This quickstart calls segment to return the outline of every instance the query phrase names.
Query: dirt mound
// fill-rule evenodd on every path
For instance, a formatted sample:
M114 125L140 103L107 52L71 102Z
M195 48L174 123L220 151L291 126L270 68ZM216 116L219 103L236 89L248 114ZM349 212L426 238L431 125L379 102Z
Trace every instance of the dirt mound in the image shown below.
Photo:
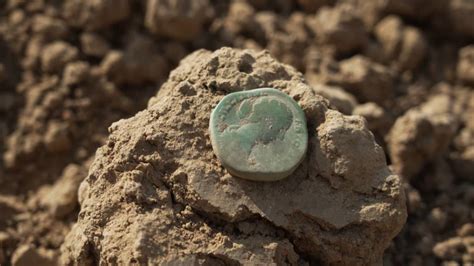
M345 116L336 111L328 109L326 101L315 94L313 90L293 68L279 63L266 52L259 53L223 48L215 52L198 51L185 58L150 102L148 108L131 118L114 123L109 129L111 134L106 145L99 149L89 174L80 188L81 211L77 222L63 244L63 259L66 264L73 262L81 264L93 258L100 263L113 261L120 264L135 261L141 263L150 262L160 264L180 261L181 256L212 258L246 264L268 263L273 262L277 264L320 261L337 264L356 264L381 262L384 250L405 222L406 214L403 192L399 178L388 171L383 151L375 142L362 117ZM310 143L307 158L294 174L282 181L270 183L251 182L233 177L220 165L212 150L208 132L210 112L224 94L235 91L252 89L258 87L272 87L281 89L299 102L306 114L310 129Z

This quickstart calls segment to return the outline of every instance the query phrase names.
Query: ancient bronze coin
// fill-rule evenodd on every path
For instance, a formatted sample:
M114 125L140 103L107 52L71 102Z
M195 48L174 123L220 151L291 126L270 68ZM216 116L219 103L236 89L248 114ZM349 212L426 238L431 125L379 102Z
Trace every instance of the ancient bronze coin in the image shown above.
M210 118L210 133L212 145L216 155L226 169L233 175L246 179L260 181L275 181L286 177L294 171L305 156L308 140L308 136L304 112L294 100L286 94L278 90L270 88L262 88L253 90L237 92L226 95L219 103L213 111Z

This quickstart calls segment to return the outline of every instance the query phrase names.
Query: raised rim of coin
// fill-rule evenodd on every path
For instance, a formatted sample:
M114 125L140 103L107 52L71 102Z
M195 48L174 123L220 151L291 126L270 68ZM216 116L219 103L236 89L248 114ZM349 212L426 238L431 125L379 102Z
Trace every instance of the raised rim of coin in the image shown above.
M305 114L297 102L285 93L273 88L258 88L258 89L235 92L227 95L221 100L211 113L209 127L212 146L215 154L222 164L231 174L245 179L257 181L274 181L282 179L292 174L304 158L307 150L308 141L308 137ZM292 143L291 150L286 151L291 154L292 158L285 158L285 163L281 164L282 169L265 169L265 171L260 171L258 167L254 169L250 169L248 164L236 164L241 158L235 158L235 156L226 154L225 149L229 149L229 145L225 143L218 143L220 140L220 135L229 125L223 123L226 115L224 114L237 109L237 105L250 98L258 98L264 96L276 96L274 98L284 103L286 107L291 108L292 117L291 124L283 134L286 134L290 129L293 134L299 134L300 138L292 141L298 141L298 145ZM273 159L278 160L278 154L274 154ZM285 139L286 141L284 145L289 145L289 140Z

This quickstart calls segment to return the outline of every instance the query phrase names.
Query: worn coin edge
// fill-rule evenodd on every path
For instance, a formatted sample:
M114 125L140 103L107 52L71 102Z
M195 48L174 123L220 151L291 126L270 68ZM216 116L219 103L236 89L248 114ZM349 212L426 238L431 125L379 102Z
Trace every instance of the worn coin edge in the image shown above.
M275 181L283 179L291 175L299 166L306 156L308 145L308 135L306 119L304 112L296 101L284 92L273 88L260 88L249 90L235 92L225 95L216 106L211 113L209 124L209 129L211 142L214 153L221 163L232 175L245 179L255 181ZM260 92L264 92L285 97L292 103L295 109L303 118L303 126L305 130L306 136L303 143L304 149L299 159L292 168L285 171L273 172L269 172L249 171L245 172L245 176L240 175L241 170L233 167L227 163L225 159L220 156L221 152L218 145L215 137L213 137L213 131L217 130L217 124L219 118L217 114L230 99L241 94L244 95L250 93L257 93Z

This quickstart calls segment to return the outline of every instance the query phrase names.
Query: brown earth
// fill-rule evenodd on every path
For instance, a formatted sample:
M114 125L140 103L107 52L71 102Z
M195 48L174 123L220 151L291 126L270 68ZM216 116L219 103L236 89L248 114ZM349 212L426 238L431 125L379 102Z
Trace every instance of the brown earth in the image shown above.
M323 264L450 265L474 264L474 47L474 4L469 0L366 1L358 0L151 0L143 1L121 0L0 0L0 215L0 265L129 263L184 264ZM276 183L262 184L231 178L213 155L206 129L210 110L225 93L270 85L286 92L303 106L310 126L310 148L306 159L292 177ZM249 50L216 49L226 46ZM408 215L405 222L405 199Z

